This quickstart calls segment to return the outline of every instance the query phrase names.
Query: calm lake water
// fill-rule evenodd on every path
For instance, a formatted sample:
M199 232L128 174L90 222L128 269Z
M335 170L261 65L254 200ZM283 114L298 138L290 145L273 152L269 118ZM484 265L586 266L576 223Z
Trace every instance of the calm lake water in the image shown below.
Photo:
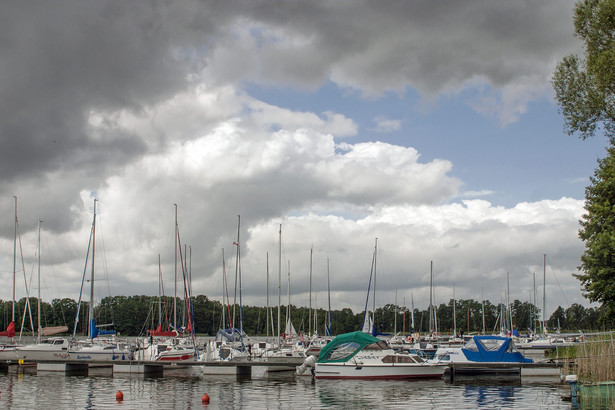
M146 409L302 409L341 408L348 409L405 408L432 409L455 408L485 408L544 409L571 408L570 402L564 399L571 394L568 385L536 380L531 378L493 381L469 379L452 382L445 380L415 381L346 381L314 380L308 376L269 376L261 369L255 368L251 379L238 381L235 376L195 376L190 369L177 369L166 371L164 377L153 378L134 375L112 375L109 369L95 369L87 376L68 376L56 373L38 372L33 368L20 372L13 365L8 373L0 373L0 409ZM210 397L209 405L202 405L202 397L206 392ZM124 401L116 401L117 390L123 391Z

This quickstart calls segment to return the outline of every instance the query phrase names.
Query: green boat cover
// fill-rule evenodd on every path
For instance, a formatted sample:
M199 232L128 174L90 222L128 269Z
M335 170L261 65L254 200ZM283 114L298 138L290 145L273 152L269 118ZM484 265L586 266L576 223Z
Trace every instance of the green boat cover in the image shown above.
M332 341L322 348L317 362L322 363L345 362L349 360L365 347L371 344L381 342L381 340L367 333L358 331L337 335Z

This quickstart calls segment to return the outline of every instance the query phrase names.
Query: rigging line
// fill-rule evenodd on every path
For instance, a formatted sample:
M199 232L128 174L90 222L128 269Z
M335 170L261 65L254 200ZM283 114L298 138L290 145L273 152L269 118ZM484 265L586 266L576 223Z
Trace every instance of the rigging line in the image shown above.
M20 340L22 335L26 314L26 309L27 309L29 316L31 327L33 337L34 335L34 328L30 302L30 296L29 289L27 281L23 251L19 226L19 222L17 220L17 234L19 242L19 248L20 252L22 269L24 280L24 284L26 292L26 303L24 307L24 311L20 333Z
M563 290L559 282L549 259L548 255L547 254L546 258L552 273L554 277L562 295L563 296L567 306L570 306L569 302L568 302Z
M97 221L100 228L98 230L100 236L100 240L102 248L103 256L102 256L104 268L105 279L107 284L108 291L108 295L111 299L110 281L108 271L108 266L106 258L106 252L103 231L100 205L99 203L98 210L98 215ZM113 309L113 303L109 303L109 307L111 319L111 323L115 323ZM100 297L100 298L102 302L102 297Z

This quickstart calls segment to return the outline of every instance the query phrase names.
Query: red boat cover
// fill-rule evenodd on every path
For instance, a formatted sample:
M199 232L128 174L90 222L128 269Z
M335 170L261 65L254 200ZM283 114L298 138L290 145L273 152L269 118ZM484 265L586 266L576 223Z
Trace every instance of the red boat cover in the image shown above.
M8 326L6 330L2 332L0 332L0 336L3 336L11 338L15 335L15 323L12 321L11 321Z

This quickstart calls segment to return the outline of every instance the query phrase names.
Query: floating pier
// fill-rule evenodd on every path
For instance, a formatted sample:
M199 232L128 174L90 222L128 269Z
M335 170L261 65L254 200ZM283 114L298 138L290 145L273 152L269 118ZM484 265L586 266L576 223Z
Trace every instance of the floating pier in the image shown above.
M494 375L499 376L517 376L521 377L534 376L561 376L561 370L564 365L562 362L545 362L523 363L507 363L471 362L469 363L450 363L448 373L449 377L453 379L458 376L479 376L483 375L488 376Z

